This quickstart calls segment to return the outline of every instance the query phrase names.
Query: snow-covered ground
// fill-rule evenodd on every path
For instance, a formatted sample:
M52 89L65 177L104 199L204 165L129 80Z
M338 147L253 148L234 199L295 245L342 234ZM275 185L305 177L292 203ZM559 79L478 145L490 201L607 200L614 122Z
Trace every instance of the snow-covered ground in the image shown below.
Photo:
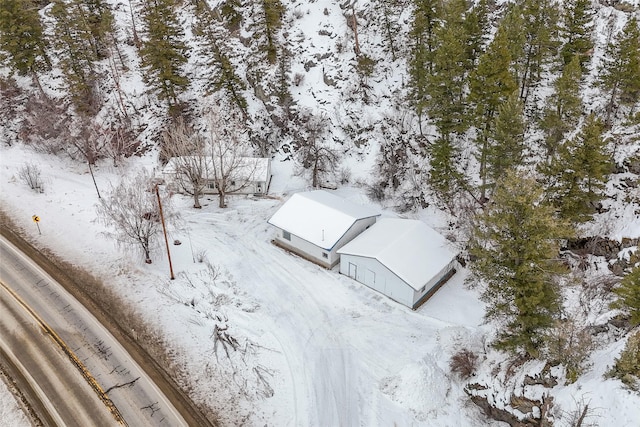
M3 425L14 427L28 427L30 424L24 413L7 387L4 382L0 380L0 419Z
M207 201L202 210L193 210L189 198L175 197L176 206L183 214L184 229L171 235L183 244L171 247L176 280L168 281L168 265L159 249L152 265L145 265L140 257L117 248L103 233L103 225L95 218L95 205L98 201L89 175L76 162L60 167L60 160L15 148L2 151L2 204L39 244L53 249L65 257L97 273L140 310L148 321L159 325L176 351L178 360L190 374L199 397L218 409L237 407L237 412L221 416L230 425L247 416L250 424L293 425L406 425L421 421L430 425L473 424L477 411L459 411L464 394L448 375L448 360L459 343L473 339L484 312L475 292L464 289L465 271L460 273L416 313L333 271L324 270L269 243L274 231L266 222L287 194L304 186L280 172L276 161L271 199L231 198L227 209L219 209L215 200ZM39 164L46 182L45 193L37 194L16 178L17 169L28 160ZM224 327L242 346L227 359L221 346L214 353L212 333L215 326ZM103 194L108 194L109 182L118 182L120 169L99 168L96 178ZM367 199L352 187L337 193L361 203ZM40 217L41 236L30 218L36 214ZM196 261L205 257L211 267Z
M141 257L114 245L96 217L97 196L86 166L68 159L37 154L20 146L0 146L0 204L34 241L100 276L164 334L196 398L218 411L224 425L417 425L440 426L488 424L475 406L469 404L462 384L448 369L450 356L465 346L480 354L482 367L475 379L501 393L523 393L532 398L541 393L538 387L510 391L507 379L495 374L508 358L485 347L491 328L482 324L483 308L476 291L464 286L465 270L460 272L416 313L333 271L324 270L270 244L274 232L265 221L291 193L306 189L306 184L292 175L291 162L274 161L271 198L230 197L227 209L218 209L216 199L204 200L202 210L191 209L191 199L177 196L173 201L182 214L182 228L170 236L183 244L171 247L177 280L170 281L163 249L158 247L151 265L144 264ZM354 71L353 35L339 1L288 2L286 24L292 56L291 73L302 78L290 91L298 107L328 119L333 140L345 143L342 167L350 170L354 179L370 182L372 166L379 143L389 137L383 118L409 120L414 116L395 105L405 99L407 68L402 55L392 61L381 40L381 14L372 1L358 3L360 49L376 61L375 71L363 87ZM571 386L559 385L548 391L555 397L560 425L567 422L560 411L572 411L579 401L592 401L593 421L601 425L640 425L640 398L623 389L619 382L601 377L623 348L625 342L613 340L592 354L593 368ZM131 68L122 74L120 84L129 107L146 129L139 139L149 141L160 128L165 108L155 102L143 83L134 46L121 45ZM636 204L617 201L616 181L607 187L606 212L585 226L585 235L607 236L615 239L640 237L640 221ZM151 153L114 168L105 161L96 168L96 180L103 196L124 177L131 176L141 167L154 168L157 157ZM611 7L601 7L596 21L597 40L591 82L601 56L610 19L620 29L625 15ZM45 180L45 192L36 194L17 178L17 170L28 161L40 166ZM447 235L447 217L432 206L414 215ZM213 100L202 96L202 82L196 78L186 96L204 111ZM359 203L371 204L360 187L343 187L335 193ZM223 341L214 349L214 332L228 333L239 345L226 356ZM127 7L114 1L116 19L128 35L130 14ZM410 21L410 8L396 7L393 18L405 29ZM62 93L55 76L42 76L44 89L57 96ZM209 73L195 66L203 59L193 52L187 71L198 77ZM603 96L596 90L586 91L586 106L598 108ZM617 163L638 153L638 143L616 152ZM243 68L247 49L236 39L237 66ZM246 89L251 114L263 107ZM35 214L40 215L41 236L30 217ZM538 367L524 367L520 373L533 373ZM387 209L382 216L396 216Z
M145 265L140 256L115 246L96 217L97 196L85 165L36 153L20 147L3 147L0 165L1 205L38 245L51 248L65 258L94 272L163 332L196 397L217 410L224 425L278 425L426 425L430 426L487 425L476 406L469 404L461 382L449 372L449 357L464 346L482 354L489 326L482 325L483 307L477 292L464 286L466 271L462 270L415 313L335 271L326 270L288 253L269 243L275 231L265 222L292 192L305 189L304 184L291 176L289 162L274 161L271 198L230 197L226 210L217 207L217 199L205 199L201 210L191 209L191 199L176 195L173 202L182 215L182 229L171 234L170 241L177 239L183 244L171 246L176 281L169 280L168 262L161 248L156 251L153 264ZM598 420L605 425L629 425L628 420L640 420L640 398L623 390L619 382L602 379L602 373L623 347L619 344L595 353L599 368L570 386L556 386L559 402L571 406L571 400L587 395L598 407ZM96 180L104 197L111 187L134 169L154 164L150 155L117 168L102 164L96 170ZM17 178L17 171L26 162L38 163L46 184L44 194L35 193ZM358 203L371 204L357 187L339 189L336 193ZM489 371L501 362L501 356L489 350L489 358L497 359L478 375L484 382L501 382ZM238 342L235 350L220 341L214 350L214 331L226 332ZM440 230L444 219L437 215L419 215L424 220ZM39 214L41 235L30 218Z

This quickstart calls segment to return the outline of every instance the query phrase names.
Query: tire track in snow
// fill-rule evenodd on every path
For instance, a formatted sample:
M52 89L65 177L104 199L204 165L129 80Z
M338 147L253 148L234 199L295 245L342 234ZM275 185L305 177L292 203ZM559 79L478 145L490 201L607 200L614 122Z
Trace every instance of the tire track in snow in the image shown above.
M231 262L228 266L243 289L253 294L263 307L271 312L276 329L271 332L279 343L288 366L294 398L294 425L359 425L358 407L353 378L357 371L350 351L337 331L340 325L333 323L315 293L321 291L322 276L332 274L282 250L265 241L255 240L253 233L239 235L226 227L223 222L215 219L207 221L216 225L216 236L209 244L216 242ZM278 307L284 307L282 302L283 297L291 301L290 309L273 310ZM261 283L254 283L259 276Z

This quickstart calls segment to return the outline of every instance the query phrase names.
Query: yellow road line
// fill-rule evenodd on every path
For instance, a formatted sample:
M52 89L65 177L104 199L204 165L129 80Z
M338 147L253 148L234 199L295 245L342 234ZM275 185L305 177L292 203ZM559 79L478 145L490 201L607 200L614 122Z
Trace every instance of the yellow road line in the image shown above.
M45 322L30 308L26 302L3 282L0 280L0 284L31 316L62 350L81 373L85 379L96 393L100 399L107 407L118 423L125 426L128 425L122 416L120 412L113 402L105 392L97 381L75 354L49 325Z

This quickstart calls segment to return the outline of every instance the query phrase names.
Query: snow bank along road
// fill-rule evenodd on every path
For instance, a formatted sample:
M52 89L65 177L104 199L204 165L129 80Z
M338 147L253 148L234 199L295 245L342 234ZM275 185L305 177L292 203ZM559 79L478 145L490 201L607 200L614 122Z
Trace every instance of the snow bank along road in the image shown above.
M173 426L188 425L184 419L154 383L107 330L76 300L40 268L5 239L0 237L0 345L7 356L16 355L17 365L23 364L26 371L38 384L31 384L38 392L40 400L45 393L50 401L44 403L56 425L96 425ZM31 342L35 334L45 335L56 343L45 350ZM23 313L28 306L30 321L26 321ZM30 329L30 335L22 336L23 332Z

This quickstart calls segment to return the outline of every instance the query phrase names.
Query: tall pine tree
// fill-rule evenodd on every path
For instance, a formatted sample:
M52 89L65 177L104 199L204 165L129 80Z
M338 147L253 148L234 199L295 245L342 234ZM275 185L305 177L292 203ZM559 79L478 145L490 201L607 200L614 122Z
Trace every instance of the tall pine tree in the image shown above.
M548 98L547 106L544 110L540 126L544 132L545 138L543 143L546 153L547 162L549 162L556 152L557 148L564 138L566 133L574 129L578 123L582 112L582 101L580 95L581 70L579 57L576 54L573 59L563 70L561 76L556 79L554 83L554 93Z
M504 104L501 105L498 109L494 125L490 133L486 158L488 187L492 188L498 180L502 178L509 170L515 168L523 163L523 155L525 147L524 137L525 131L524 105L514 91Z
M145 81L157 91L160 98L166 101L172 107L178 105L178 96L189 86L189 80L185 74L183 68L187 61L188 48L183 39L184 33L177 16L176 11L177 4L175 0L143 0L142 16L146 31L146 39L140 52L142 60L143 74Z
M247 101L242 92L246 89L245 83L237 73L231 59L232 50L228 42L227 31L224 26L224 22L220 22L217 18L219 16L210 6L206 0L196 0L196 22L194 26L194 33L201 41L200 50L207 59L208 70L206 74L208 92L215 92L223 90L233 105L237 106L245 118L247 115Z
M576 55L578 55L582 71L586 72L586 64L590 58L589 52L593 48L592 33L594 24L593 19L595 12L592 7L592 0L569 0L564 2L564 8L561 19L560 33L564 40L564 45L562 46L561 53L564 64L569 64Z
M259 39L260 47L266 54L266 58L269 64L276 64L278 57L278 48L279 44L277 38L277 34L282 25L282 18L286 9L280 0L253 0L257 1L255 17L254 38Z
M516 88L516 83L511 72L511 58L508 47L508 42L505 32L499 30L484 54L480 57L478 66L470 76L470 89L469 100L473 109L472 114L477 130L478 159L480 163L481 195L481 200L485 200L487 179L487 157L489 146L489 136L494 125L494 119L500 105L502 105Z
M429 149L431 167L429 176L430 186L437 196L447 204L456 192L460 177L455 166L458 153L456 138L467 129L466 112L466 98L465 93L467 85L466 71L471 61L468 55L467 37L464 16L466 5L465 0L453 0L446 5L443 11L444 23L435 29L434 38L437 46L433 52L432 72L426 80L429 97L426 104L439 136Z
M466 34L467 56L471 67L475 65L479 56L483 53L485 44L488 36L489 23L488 16L488 7L487 0L480 0L465 14L464 25Z
M592 114L587 119L580 134L576 137L567 141L559 148L557 156L553 159L550 168L555 177L554 184L550 190L550 198L556 206L562 217L575 222L582 222L590 219L595 210L595 206L602 197L606 175L611 172L613 163L610 155L606 151L606 142L602 136L604 124Z
M0 49L8 54L9 63L14 71L21 75L31 75L37 81L37 73L50 69L51 63L47 54L47 47L36 3L30 0L0 0Z
M429 115L433 120L440 135L446 139L464 133L467 127L466 114L466 98L467 80L466 71L472 61L468 56L466 40L464 13L466 5L465 0L452 0L446 6L443 14L445 18L444 24L436 29L434 36L437 46L433 53L432 73L427 76L426 83L429 96L427 103Z
M640 99L640 57L640 28L636 16L631 16L621 32L615 36L611 43L607 46L602 64L599 68L599 74L600 86L609 93L609 100L607 108L607 120L608 122L617 102L627 105L632 105Z
M411 53L409 61L409 68L411 95L418 116L421 122L426 109L428 97L427 83L428 77L432 71L433 53L436 47L435 38L435 31L438 26L439 8L440 4L438 0L414 0L414 6L415 6L411 28L409 34L411 41Z
M561 296L554 276L562 270L558 257L560 246L559 239L568 237L572 233L567 224L555 219L554 208L543 203L543 190L535 180L510 170L497 185L492 202L478 217L470 244L470 252L477 260L470 265L474 276L486 285L481 298L487 303L486 319L501 321L499 331L493 344L496 348L537 358L544 344L545 332L552 327L560 312Z
M545 65L550 62L556 49L557 41L557 7L556 2L549 0L524 0L513 5L508 13L509 17L505 22L507 35L514 70L519 89L519 96L526 105L533 87L540 81Z
M106 34L95 29L90 25L98 25L89 19L91 15L83 1L77 0L54 0L50 12L55 20L54 31L55 35L54 42L60 60L59 65L64 75L73 102L78 112L91 115L96 114L101 105L95 62L102 58L106 54L100 47L106 38ZM106 4L96 19L107 23L112 22L112 17Z

